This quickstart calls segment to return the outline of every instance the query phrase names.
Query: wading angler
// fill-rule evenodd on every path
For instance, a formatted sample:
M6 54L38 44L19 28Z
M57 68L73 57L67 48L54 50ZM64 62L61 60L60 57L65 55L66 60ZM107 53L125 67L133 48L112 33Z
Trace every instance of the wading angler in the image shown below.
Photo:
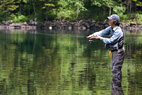
M109 55L111 58L111 70L113 74L113 77L117 77L117 78L121 79L122 72L121 71L122 66L124 59L124 46L123 48L124 40L124 33L120 26L119 25L119 16L115 14L114 14L108 17L108 19L109 27L98 32L96 32L92 34L87 37L89 39L95 39L103 41L105 44L106 49L110 50L109 51ZM105 36L108 35L108 37L107 38L103 36Z

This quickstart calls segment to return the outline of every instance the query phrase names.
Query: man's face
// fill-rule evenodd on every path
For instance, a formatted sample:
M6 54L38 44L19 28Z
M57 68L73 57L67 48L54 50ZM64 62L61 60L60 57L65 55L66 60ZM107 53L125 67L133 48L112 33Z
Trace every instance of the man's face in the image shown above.
M108 20L108 24L111 26L113 26L113 20Z

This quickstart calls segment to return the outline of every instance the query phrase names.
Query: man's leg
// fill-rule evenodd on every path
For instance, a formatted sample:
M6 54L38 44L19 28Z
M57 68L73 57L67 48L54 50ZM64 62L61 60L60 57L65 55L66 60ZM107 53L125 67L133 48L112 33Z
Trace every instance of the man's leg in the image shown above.
M123 48L121 49L117 50L119 51L114 51L111 59L111 70L113 74L113 77L116 77L121 79L121 72L122 74L121 70L124 59L124 49Z

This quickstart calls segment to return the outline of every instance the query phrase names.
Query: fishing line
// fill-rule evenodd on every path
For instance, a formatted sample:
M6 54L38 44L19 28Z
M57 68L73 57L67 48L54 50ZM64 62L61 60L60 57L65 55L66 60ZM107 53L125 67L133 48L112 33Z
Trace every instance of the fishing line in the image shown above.
M75 37L80 38L85 38L87 36L70 36L66 34L67 35L57 34L51 34L39 33L34 33L36 34L45 35L56 36L69 37L73 37L77 38Z
M34 33L36 34L43 35L56 36L68 37L81 38L86 38L86 36L70 36L66 34L67 35L57 34L51 34L39 33ZM127 43L123 45L128 45L133 43L137 41L139 39L135 39L137 40L134 40L128 43ZM90 44L96 41L93 40L88 40Z

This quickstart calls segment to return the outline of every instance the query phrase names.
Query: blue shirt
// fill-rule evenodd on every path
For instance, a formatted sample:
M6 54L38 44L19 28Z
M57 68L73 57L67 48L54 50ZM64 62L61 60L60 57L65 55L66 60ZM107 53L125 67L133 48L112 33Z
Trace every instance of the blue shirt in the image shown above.
M115 26L112 30L112 27L110 26L105 29L98 32L96 32L92 35L96 36L100 36L100 40L102 40L105 44L109 44L118 42L121 37L123 37L123 35L124 35L122 30L121 27L117 26ZM111 35L111 37L109 38L105 38L103 37L107 35Z

